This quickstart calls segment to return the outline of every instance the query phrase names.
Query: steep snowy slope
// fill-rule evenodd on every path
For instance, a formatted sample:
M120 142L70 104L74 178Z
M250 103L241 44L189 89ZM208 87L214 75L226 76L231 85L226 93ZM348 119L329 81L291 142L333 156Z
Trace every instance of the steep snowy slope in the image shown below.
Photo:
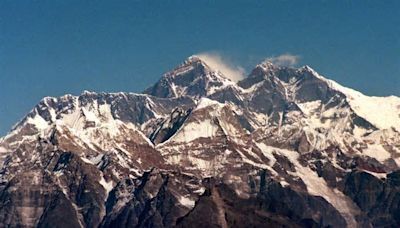
M325 78L321 76L316 72L309 67L306 68L314 75L322 80L326 81L330 86L332 88L344 94L345 94L347 100L355 112L360 116L364 118L377 127L381 129L389 129L393 127L397 130L400 130L400 123L399 119L400 115L400 98L393 96L385 97L381 97L367 96L359 92L349 88L340 85L334 81Z

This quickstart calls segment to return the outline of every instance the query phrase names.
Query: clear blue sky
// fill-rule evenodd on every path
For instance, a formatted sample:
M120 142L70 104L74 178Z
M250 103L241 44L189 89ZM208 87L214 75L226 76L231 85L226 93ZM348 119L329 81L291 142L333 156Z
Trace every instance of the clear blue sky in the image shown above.
M355 0L337 1L291 1L287 0L265 1L177 1L167 0L129 1L39 0L1 0L0 5L0 135L4 135L9 128L21 118L44 96L59 96L66 93L79 94L84 90L99 91L124 91L139 92L154 82L166 71L172 68L192 54L211 51L218 53L235 64L239 64L248 70L258 62L267 57L288 53L301 56L299 65L309 64L320 73L343 84L371 95L400 95L400 1L359 1Z

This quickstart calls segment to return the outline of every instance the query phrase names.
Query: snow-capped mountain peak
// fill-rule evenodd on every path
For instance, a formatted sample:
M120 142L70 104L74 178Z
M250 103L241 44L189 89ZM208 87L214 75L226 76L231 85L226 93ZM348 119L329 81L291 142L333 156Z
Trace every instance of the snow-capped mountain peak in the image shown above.
M343 86L336 82L318 74L315 70L308 66L305 66L299 69L302 71L305 71L310 73L314 76L327 84L331 89L339 92L345 95L347 101L355 112L360 116L364 118L375 126L381 129L389 129L393 127L399 131L400 129L400 98L395 96L382 97L370 96L365 95L362 93L353 89Z
M198 56L191 56L182 64L173 70L166 73L164 75L156 84L144 91L144 93L159 97L173 97L190 96L196 99L213 93L215 89L222 87L231 86L236 84L227 77L217 68L209 66L209 64Z
M278 66L268 62L259 63L248 77L236 83L228 78L219 68L200 56L192 56L168 73L143 94L129 93L100 93L85 91L79 96L44 97L0 142L0 223L12 227L48 227L56 223L63 227L168 227L209 226L232 227L240 224L257 227L271 226L298 227L348 227L399 226L400 220L396 214L400 209L395 197L400 194L400 145L399 117L400 99L396 97L370 97L325 78L308 66L297 68Z

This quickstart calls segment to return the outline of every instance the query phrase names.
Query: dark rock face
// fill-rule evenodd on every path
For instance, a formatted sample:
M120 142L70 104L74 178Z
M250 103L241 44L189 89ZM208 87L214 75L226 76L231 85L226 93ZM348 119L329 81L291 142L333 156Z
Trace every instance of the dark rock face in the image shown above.
M399 171L388 174L386 180L382 180L372 175L365 172L354 171L346 176L346 179L344 193L351 197L360 208L363 211L370 217L374 227L398 227L400 220L400 183L399 181L400 175Z
M81 224L76 216L76 212L74 207L62 192L57 192L52 200L48 204L43 213L36 227L80 227Z
M177 227L185 227L189 226L200 227L208 226L213 227L341 227L346 226L346 222L336 210L330 204L320 197L314 197L293 191L289 188L284 188L278 183L266 180L262 180L257 195L253 197L246 199L239 198L230 186L223 184L219 184L212 187L203 194L196 203L196 207L184 217L178 219Z
M305 227L313 226L318 227L342 227L346 226L346 222L339 212L321 197L315 197L299 193L287 188L283 188L278 184L275 183L268 186L265 192L261 193L261 198L263 202L262 208L265 210L274 212L289 217L290 221L294 221L298 224Z
M279 82L275 80L273 72L266 72L262 67L258 67L252 71L249 77L238 83L238 85L246 89L248 89L252 86L259 84L259 85L252 94L251 99L249 102L251 108L259 112L271 115L272 113L276 113L284 111L288 106L285 97L284 88ZM278 118L277 116L273 118Z
M184 110L180 108L176 108L166 120L162 121L158 127L153 131L149 137L149 138L154 144L158 144L163 142L167 140L176 133L188 117L192 109Z
M107 202L107 211L111 212L113 208L118 207L118 203L122 200L125 200L122 195L118 193L121 190L125 191L129 190L131 195L128 202L125 202L124 206L118 209L117 213L110 213L105 217L101 226L104 227L169 227L173 224L175 224L175 220L188 210L185 208L179 207L178 199L170 192L174 187L169 183L170 179L168 175L162 174L156 171L150 171L152 172L145 173L142 178L135 181L139 183L132 183L132 180L127 180L112 191Z
M215 100L221 103L230 102L240 107L245 107L246 104L245 104L241 98L241 93L238 89L234 87L228 86L227 88L221 89L210 95L207 97L213 100Z
M259 64L248 77L236 83L198 57L192 57L167 74L142 94L126 93L101 93L85 92L78 96L67 95L57 98L45 98L5 137L0 140L0 227L11 227L320 227L400 227L400 174L399 167L400 133L395 129L381 129L358 113L349 96L307 66L298 69L276 66L267 62Z
M104 194L104 190L98 181L99 171L85 164L75 155L69 152L54 151L51 157L46 157L47 166L42 169L37 167L27 172L23 172L15 176L3 190L1 199L4 203L0 213L3 215L7 215L6 211L15 211L9 214L15 216L1 218L1 222L13 226L32 226L36 225L46 227L56 223L60 218L60 226L63 227L79 223L75 207L81 208L80 214L83 216L84 223L89 227L96 227L100 222L100 216L103 206ZM54 176L57 173L64 173L58 181L64 182L57 186ZM69 219L61 218L68 215ZM65 186L62 190L60 186ZM20 215L20 218L14 215ZM61 212L66 214L60 214Z

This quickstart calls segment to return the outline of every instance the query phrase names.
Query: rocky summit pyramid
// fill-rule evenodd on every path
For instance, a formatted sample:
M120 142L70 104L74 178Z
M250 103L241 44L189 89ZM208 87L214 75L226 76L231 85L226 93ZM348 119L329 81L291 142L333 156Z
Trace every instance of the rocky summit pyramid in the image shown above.
M369 97L323 77L308 66L299 68L281 67L265 61L256 66L246 78L236 83L217 69L211 67L199 57L192 56L175 69L163 75L159 81L141 94L131 93L97 93L84 91L80 96L66 95L58 98L44 97L7 135L0 139L0 223L4 227L400 227L400 97Z

